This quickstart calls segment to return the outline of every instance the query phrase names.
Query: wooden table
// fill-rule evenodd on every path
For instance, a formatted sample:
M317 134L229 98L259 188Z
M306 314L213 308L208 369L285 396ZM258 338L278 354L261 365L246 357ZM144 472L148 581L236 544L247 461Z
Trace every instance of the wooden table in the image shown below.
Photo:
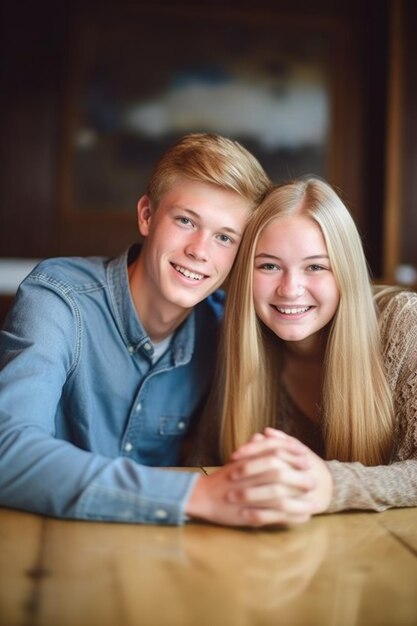
M318 516L301 527L290 529L249 530L225 528L207 524L191 523L183 527L149 526L58 520L0 508L0 626L331 626L417 626L417 508L392 510L382 513L347 513Z

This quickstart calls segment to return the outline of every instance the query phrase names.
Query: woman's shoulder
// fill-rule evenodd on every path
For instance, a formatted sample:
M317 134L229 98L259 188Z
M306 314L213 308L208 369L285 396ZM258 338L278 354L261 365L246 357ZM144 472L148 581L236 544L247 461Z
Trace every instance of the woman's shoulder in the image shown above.
M399 287L392 287L379 285L374 287L374 298L377 309L378 321L380 332L380 337L385 348L398 353L398 358L405 358L405 354L409 352L410 348L414 352L417 345L417 293L407 289Z
M417 292L398 286L376 285L373 287L374 299L380 317L381 316L392 316L396 317L399 315L409 316L415 320L417 316Z

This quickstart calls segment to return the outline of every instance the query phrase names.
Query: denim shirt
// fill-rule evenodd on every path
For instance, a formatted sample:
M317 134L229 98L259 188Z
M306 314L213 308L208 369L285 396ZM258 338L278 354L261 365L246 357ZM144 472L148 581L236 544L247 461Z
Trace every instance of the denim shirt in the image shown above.
M219 321L223 311L223 292L217 292L197 306L175 334L167 351L152 365L153 347L139 320L131 298L127 274L128 257L127 253L114 260L99 257L50 259L40 263L20 286L12 309L0 334L0 505L61 517L149 523L182 524L185 504L197 477L194 473L160 469L154 466L175 466L179 465L181 443L210 386L215 362Z

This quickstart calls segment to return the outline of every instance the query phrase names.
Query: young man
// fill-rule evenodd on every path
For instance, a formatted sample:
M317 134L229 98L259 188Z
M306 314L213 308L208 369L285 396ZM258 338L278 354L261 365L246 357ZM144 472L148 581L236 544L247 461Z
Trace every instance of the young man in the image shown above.
M146 194L138 202L138 226L144 242L141 248L134 246L119 258L62 258L43 261L22 283L0 337L0 505L61 517L134 522L181 524L187 515L235 525L245 523L236 504L226 502L230 479L227 469L209 480L192 473L181 473L154 467L179 465L181 445L193 418L197 415L210 386L216 354L218 324L222 313L222 295L217 292L232 267L247 220L271 183L256 159L236 142L214 135L192 134L179 141L157 163Z

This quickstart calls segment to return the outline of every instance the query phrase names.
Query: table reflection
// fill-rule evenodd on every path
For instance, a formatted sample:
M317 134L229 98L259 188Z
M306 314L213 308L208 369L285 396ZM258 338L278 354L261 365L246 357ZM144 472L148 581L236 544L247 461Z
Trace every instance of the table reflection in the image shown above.
M412 521L416 519L417 511L397 511L380 514L351 513L317 516L305 525L290 529L255 530L226 528L207 524L191 523L183 527L148 526L57 520L9 510L0 510L0 622L12 626L26 624L42 626L244 626L409 626L417 621L417 559L413 547ZM402 540L388 530L391 526Z

